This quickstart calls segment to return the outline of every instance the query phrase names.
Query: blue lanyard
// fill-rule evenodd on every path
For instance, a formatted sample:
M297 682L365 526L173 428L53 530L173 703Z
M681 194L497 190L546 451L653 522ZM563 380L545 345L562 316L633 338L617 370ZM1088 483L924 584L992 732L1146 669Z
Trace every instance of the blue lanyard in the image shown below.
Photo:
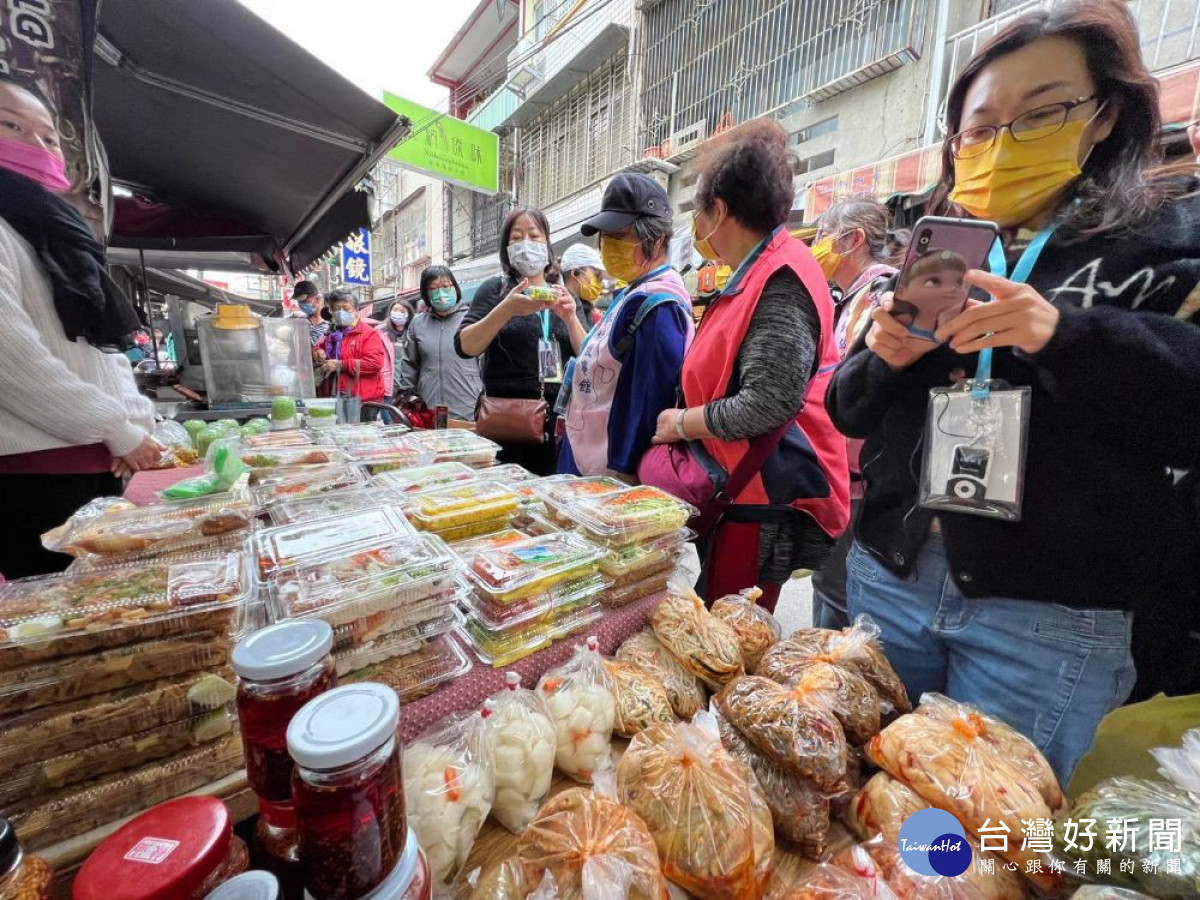
M1055 232L1057 225L1050 225L1039 231L1022 254L1013 270L1010 280L1019 283L1026 282L1046 245ZM978 399L986 398L989 391L988 384L991 378L993 348L985 348L980 351L977 368L972 388L972 396ZM1009 277L1007 261L1002 243L997 239L990 250L988 262L991 273L1004 277Z
M550 313L548 310L544 310L539 313L542 325L543 340L548 344L550 340L551 330Z

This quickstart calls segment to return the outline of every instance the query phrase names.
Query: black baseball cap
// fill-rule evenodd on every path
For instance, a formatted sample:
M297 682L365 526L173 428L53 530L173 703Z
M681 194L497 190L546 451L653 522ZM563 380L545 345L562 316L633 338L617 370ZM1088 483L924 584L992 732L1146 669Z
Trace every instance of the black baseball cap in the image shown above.
M301 280L296 283L293 292L293 298L299 298L319 295L319 292L315 284L309 280Z
M582 223L581 232L584 236L592 236L599 232L611 233L621 231L639 218L671 218L671 209L668 195L658 182L646 175L634 173L619 173L610 182L604 193L601 212Z

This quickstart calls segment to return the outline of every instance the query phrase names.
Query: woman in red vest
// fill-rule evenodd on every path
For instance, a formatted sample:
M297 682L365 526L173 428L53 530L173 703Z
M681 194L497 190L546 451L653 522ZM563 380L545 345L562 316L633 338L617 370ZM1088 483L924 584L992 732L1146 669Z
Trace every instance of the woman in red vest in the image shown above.
M730 473L755 441L779 441L761 469L738 496L702 551L705 563L702 586L709 600L756 585L764 589L762 604L773 611L781 586L797 568L819 568L849 521L847 446L829 420L824 403L825 388L838 359L834 338L834 307L823 272L804 244L790 236L785 226L792 206L794 158L789 151L787 134L776 121L753 120L710 141L702 150L693 224L697 250L708 259L720 259L735 269L724 288L708 307L682 368L684 409L665 410L659 417L655 442L696 441Z

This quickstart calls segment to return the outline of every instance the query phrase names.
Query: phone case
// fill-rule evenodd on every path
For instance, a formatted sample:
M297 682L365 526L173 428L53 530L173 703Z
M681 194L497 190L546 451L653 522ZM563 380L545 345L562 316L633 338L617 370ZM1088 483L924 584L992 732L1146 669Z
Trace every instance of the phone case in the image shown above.
M935 342L935 331L961 312L965 305L969 289L964 277L968 269L985 269L989 252L999 234L998 227L992 222L940 217L924 217L916 223L904 265L897 279L891 315L908 327L911 334Z

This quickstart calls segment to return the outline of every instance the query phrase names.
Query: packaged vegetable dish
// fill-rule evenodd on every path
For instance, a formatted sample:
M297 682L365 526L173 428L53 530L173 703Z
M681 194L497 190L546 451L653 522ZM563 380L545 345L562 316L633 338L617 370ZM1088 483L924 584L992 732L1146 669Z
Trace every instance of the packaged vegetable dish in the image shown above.
M674 589L670 595L655 607L651 617L652 627L657 638L680 663L683 667L714 689L718 689L743 673L742 656L737 636L731 627L705 609L703 601L689 589Z
M510 671L505 677L506 687L492 697L492 714L486 721L492 733L495 786L496 791L490 814L512 833L520 834L533 819L549 792L553 776L556 741L554 728L536 693L520 688L520 675Z
M654 725L634 737L617 767L620 798L643 820L654 837L667 878L703 900L753 900L761 896L774 866L774 839L770 812L759 785L749 770L727 754L715 732L715 722L705 728L683 723Z
M665 689L674 712L680 719L689 720L706 705L706 695L702 682L681 665L658 640L652 631L645 630L628 638L618 649L615 655L617 660L634 664L659 680Z
M265 530L254 537L254 548L259 561L259 574L268 577L281 569L299 566L311 560L328 559L332 554L343 553L348 554L360 549L415 536L413 529L401 515L389 508L380 507L359 512Z
M675 717L665 687L652 674L636 665L616 660L606 660L605 665L613 686L615 705L614 731L623 737L632 737L654 724L672 723Z
M233 498L224 498L219 501L197 501L178 504L120 509L114 508L99 516L71 520L63 533L54 532L55 537L43 542L47 549L78 557L94 557L115 561L125 561L152 552L160 555L186 553L204 549L231 535L248 536L256 524L249 503Z
M581 500L603 497L626 489L628 485L616 479L606 476L580 477L561 475L543 479L535 484L534 490L543 502L548 516L553 523L566 527L574 527L575 523L567 510L570 505Z
M520 499L512 490L494 482L480 481L414 495L408 507L409 517L418 528L443 534L495 522L499 523L494 531L507 524L507 518L519 507Z
M738 594L727 596L714 601L711 607L711 613L731 627L738 638L746 673L754 673L763 654L781 639L781 626L770 612L756 605L757 601L763 594L759 588L750 588Z
M542 593L561 583L574 581L598 572L601 550L573 535L560 534L529 538L505 547L484 549L468 555L465 559L468 576L474 588L497 604L510 604Z
M812 662L781 676L783 685L791 689L796 696L808 705L819 706L835 716L842 725L848 742L859 747L880 731L881 723L881 703L877 692L867 680L852 670L827 662ZM770 670L772 660L769 652L760 669Z
M682 529L696 512L691 506L656 488L642 486L623 489L599 498L571 503L563 513L579 525L590 540L608 548L621 548L674 533Z
M556 764L561 771L580 782L591 783L594 774L612 767L610 744L615 714L615 703L611 683L598 649L598 639L590 636L586 645L577 647L573 657L561 666L546 673L538 683L537 691L548 712L556 733Z

